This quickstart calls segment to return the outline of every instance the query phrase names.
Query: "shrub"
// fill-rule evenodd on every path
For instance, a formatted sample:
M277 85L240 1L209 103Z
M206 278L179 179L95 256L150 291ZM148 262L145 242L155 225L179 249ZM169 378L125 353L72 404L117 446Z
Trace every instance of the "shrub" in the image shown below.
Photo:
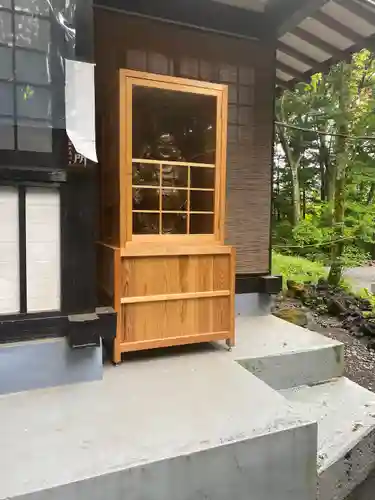
M357 246L351 245L346 245L344 251L343 255L341 261L342 259L343 266L347 268L352 267L356 267L363 266L366 262L370 261L371 255L367 252L366 252L361 248Z
M272 260L272 273L275 275L282 275L284 287L286 287L287 280L291 280L300 283L306 282L317 283L320 278L326 278L328 273L324 266L318 262L313 262L305 258L280 254L273 251Z
M370 303L372 307L372 312L375 313L375 295L368 290L367 288L363 288L357 292L358 297L365 299L367 299Z

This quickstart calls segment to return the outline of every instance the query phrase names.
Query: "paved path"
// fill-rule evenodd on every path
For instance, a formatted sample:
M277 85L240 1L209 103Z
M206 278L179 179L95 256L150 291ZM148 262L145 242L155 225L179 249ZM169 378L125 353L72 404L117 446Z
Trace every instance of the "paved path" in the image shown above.
M364 267L357 267L345 270L344 277L351 282L355 290L358 290L364 288L371 290L371 284L374 283L375 285L375 266L370 267L370 266Z

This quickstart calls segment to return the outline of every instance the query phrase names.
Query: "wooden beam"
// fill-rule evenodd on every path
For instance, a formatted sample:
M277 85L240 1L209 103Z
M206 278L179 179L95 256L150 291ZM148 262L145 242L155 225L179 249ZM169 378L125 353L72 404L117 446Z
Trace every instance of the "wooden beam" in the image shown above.
M375 26L375 10L371 10L365 7L359 3L355 2L352 0L340 0L339 5L350 11L353 14L357 16L362 18L369 23Z
M322 12L317 12L313 17L314 19L328 28L336 32L354 43L358 43L362 42L366 39L350 28L344 25L330 16Z
M312 62L306 63L312 68L303 73L303 77L302 81L309 81L312 75L316 73L327 73L330 69L332 65L331 58L325 61L321 62L315 60L311 58L308 59ZM300 53L296 50L292 48L292 51L288 51L280 41L278 47L283 53L287 54L296 59L300 57ZM345 52L343 52L341 56L345 57ZM295 51L296 55L292 55ZM302 58L305 54L301 54ZM289 46L285 46L289 49ZM303 60L301 57L301 63ZM294 84L296 83L294 80Z
M375 53L375 42L374 37L365 38L359 35L349 28L347 29L356 34L356 40L354 40L354 35L350 35L350 39L354 41L355 45L339 53L341 57L337 57L333 60L332 58L322 62L318 62L305 54L300 53L297 49L293 48L282 42L278 42L278 49L282 52L304 63L312 68L308 73L309 78L314 74L319 72L326 73L329 71L332 65L340 60L346 60L351 57L351 54L364 48L367 48ZM318 21L323 23L332 29L338 32L336 24L328 23L327 16L322 13L324 15L315 15L314 18ZM341 34L349 39L349 32L342 31Z
M277 45L277 49L281 52L287 55L308 66L313 67L320 62L312 58L292 47L280 41L279 41Z
M284 0L277 2L271 2L268 7L266 7L265 13L271 23L275 28L279 37L287 32L292 30L295 26L299 25L302 20L310 16L318 10L330 0L290 0L286 1Z
M305 77L306 78L304 73L300 72L286 64L281 62L281 61L276 60L276 68L285 73L301 81L305 81Z
M276 87L283 88L281 89L288 90L292 90L293 86L294 85L290 85L289 82L287 82L277 77L276 76L275 83ZM292 82L293 84L293 81Z
M316 65L312 70L305 73L304 76L310 79L312 75L318 72L328 73L328 69L323 70L322 67L323 66L329 69L331 67L341 61L349 62L354 54L364 48L364 44L360 43L352 46L340 53L340 57L333 57L323 63ZM368 46L375 45L375 35L371 35L367 40L365 38L364 43ZM288 82L288 86L293 87L300 81L296 79Z
M334 57L340 58L342 52L337 48L326 42L322 39L301 28L297 27L292 32L292 34L311 45L316 47L321 50Z
M95 8L107 9L175 24L213 32L253 39L274 37L274 28L270 26L266 17L262 12L257 12L210 0L130 0L94 0Z

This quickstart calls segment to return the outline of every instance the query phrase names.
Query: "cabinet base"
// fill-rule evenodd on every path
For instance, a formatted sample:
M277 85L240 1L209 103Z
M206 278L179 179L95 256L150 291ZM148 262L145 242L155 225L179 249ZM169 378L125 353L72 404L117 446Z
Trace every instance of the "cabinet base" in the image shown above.
M230 350L234 347L235 341L233 336L227 336L231 333L227 331L225 332L219 332L186 336L176 337L164 339L158 339L150 341L142 341L118 343L115 341L113 352L113 363L116 365L121 362L121 355L124 353L145 350L178 346L212 342L221 340L226 342L226 344Z

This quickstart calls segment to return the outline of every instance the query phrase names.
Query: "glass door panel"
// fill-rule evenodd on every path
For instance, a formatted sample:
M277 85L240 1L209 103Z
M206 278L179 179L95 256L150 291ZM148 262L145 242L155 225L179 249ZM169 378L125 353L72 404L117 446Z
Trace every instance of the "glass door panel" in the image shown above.
M182 235L195 234L214 234L215 179L217 98L213 95L157 88L150 86L132 85L132 158L133 234L178 234Z

